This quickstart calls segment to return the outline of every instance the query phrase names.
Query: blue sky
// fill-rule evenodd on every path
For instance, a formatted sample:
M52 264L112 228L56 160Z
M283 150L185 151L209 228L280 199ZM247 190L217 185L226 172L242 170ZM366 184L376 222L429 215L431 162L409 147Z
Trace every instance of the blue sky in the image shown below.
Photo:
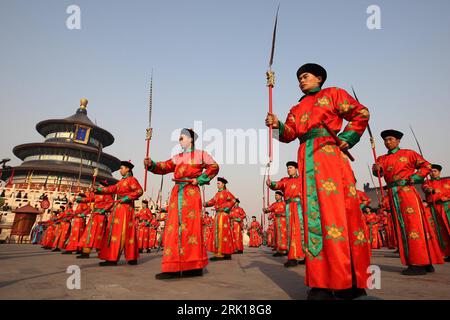
M0 0L0 77L1 125L0 157L11 157L13 165L21 162L12 155L12 148L18 144L44 140L35 130L35 124L44 119L66 117L74 113L82 96L89 99L88 116L113 134L117 141L105 151L123 159L130 159L139 166L134 173L142 183L143 170L139 170L145 151L145 130L147 124L148 85L152 67L155 73L153 117L154 136L150 152L155 160L167 160L174 144L169 137L175 128L192 127L195 121L203 120L203 129L263 129L267 105L266 71L269 57L274 16L278 1L65 1L42 1ZM416 148L408 126L413 126L420 140L426 159L443 164L445 175L450 175L450 154L446 139L448 134L450 90L448 79L450 72L450 2L445 0L421 1L379 1L350 0L342 1L281 1L275 58L276 86L274 90L274 111L283 119L301 95L295 76L296 69L305 62L317 62L327 68L329 76L325 86L338 86L348 90L354 86L362 103L372 112L371 127L377 138L378 154L385 152L379 134L382 129L395 128L406 132L402 144L404 148ZM229 189L238 197L249 215L259 214L262 195L260 165L223 165L219 174L230 179ZM373 163L367 132L352 152L357 159L353 166L360 184L370 181L366 164ZM81 30L67 30L66 25L66 7L76 3L81 9ZM382 30L369 30L366 25L368 5L377 4L381 9ZM281 146L281 164L296 158L297 142ZM150 186L156 195L160 179L150 174ZM215 186L207 188L207 197L214 195ZM166 177L165 190L167 195L169 181ZM275 178L283 177L281 171Z

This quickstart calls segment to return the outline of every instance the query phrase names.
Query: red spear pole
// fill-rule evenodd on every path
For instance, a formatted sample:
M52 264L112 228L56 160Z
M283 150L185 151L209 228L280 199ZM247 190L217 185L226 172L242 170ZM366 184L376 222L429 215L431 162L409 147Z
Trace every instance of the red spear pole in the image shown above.
M151 119L152 111L152 93L153 75L153 71L152 71L150 87L149 100L149 122L148 127L146 130L146 158L149 158L150 145L150 141L152 136ZM144 194L147 190L147 183L148 169L148 165L145 166L144 179Z

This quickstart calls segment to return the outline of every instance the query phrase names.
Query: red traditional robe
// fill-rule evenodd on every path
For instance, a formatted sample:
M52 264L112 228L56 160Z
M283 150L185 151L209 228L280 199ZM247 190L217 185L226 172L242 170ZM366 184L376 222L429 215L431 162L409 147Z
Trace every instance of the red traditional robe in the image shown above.
M231 222L229 216L230 211L234 206L236 201L234 195L226 189L220 189L213 198L206 203L206 207L214 206L216 213L213 228L213 251L217 256L221 256L227 254L231 254L234 252L233 247L233 236Z
M290 110L285 123L280 122L279 141L288 143L299 139L298 160L299 170L302 181L301 190L305 229L306 267L305 284L310 287L326 288L339 290L350 288L354 284L359 288L367 288L367 269L370 264L369 245L364 233L364 226L355 185L356 182L348 159L321 125L321 121L325 121L331 129L337 132L341 130L344 118L349 122L339 137L342 141L346 141L351 147L358 142L366 127L369 119L369 111L344 90L337 88L328 88L321 90L313 90L302 98L299 103Z
M81 247L87 252L94 248L99 250L101 248L103 236L104 236L106 228L106 216L111 210L114 204L112 196L107 194L104 195L91 193L86 199L82 199L82 202L89 203L93 203L93 211L87 224L84 233L80 240L79 245Z
M233 241L234 252L241 251L245 250L244 249L243 241L242 226L242 222L246 215L244 210L240 207L234 207L231 211L229 216L230 216L231 221L232 225Z
M366 214L366 220L368 224L369 232L369 237L372 249L379 249L382 247L382 243L379 232L379 226L380 220L377 214L373 212L369 214Z
M90 212L90 208L88 204L80 202L77 207L74 213L74 217L72 219L71 229L67 244L65 250L68 251L77 251L82 249L79 245L79 242L84 231L85 225L85 218Z
M287 226L286 215L286 204L283 200L279 200L274 203L270 206L269 205L268 211L274 214L274 226L273 224L274 232L274 241L276 250L281 253L286 253L288 246Z
M252 221L252 222L249 229L249 239L250 237L249 247L258 247L262 244L262 240L260 234L262 232L262 228L259 222L257 221Z
M56 227L55 223L56 219L53 215L46 223L47 227L45 231L44 231L42 243L43 247L48 247L46 248L52 247L54 241L55 235L55 231Z
M416 182L422 182L431 169L431 165L420 155L414 151L410 150L397 148L378 158L376 162L381 166L383 175L388 187L388 193L390 200L390 206L395 216L399 245L399 249L401 260L404 265L413 265L422 266L439 263L443 263L442 255L439 247L438 240L430 234L432 230L428 220L425 217L425 211L419 194L413 185L408 184L410 179Z
M212 240L212 228L214 219L208 215L204 215L202 220L203 230L203 234L204 244L207 249L208 251L209 249L207 248L211 248L213 247Z
M302 179L297 176L294 177L286 177L277 182L271 182L270 189L275 190L280 190L284 193L286 208L285 214L287 233L288 260L301 260L305 258L304 245L304 227L301 200L301 191Z
M163 174L174 173L174 178L183 180L196 179L199 185L193 185L189 183L177 182L173 188L170 197L168 209L168 217L165 224L164 237L164 251L162 265L162 272L176 272L204 268L208 263L208 259L202 232L202 207L201 194L199 186L206 184L217 175L219 168L218 164L214 160L207 152L200 150L188 150L164 162L152 163L148 170L156 174Z
M371 201L371 200L365 192L360 190L356 190L358 198L360 205L361 210L362 210L366 209L364 208L370 205Z
M159 221L155 218L152 217L152 219L150 223L149 238L149 242L148 246L150 249L155 248L156 248L158 244L157 241L157 230L159 226Z
M74 214L72 209L68 209L58 215L56 222L57 227L56 228L55 232L55 236L53 244L53 249L59 248L60 249L65 249L65 248L69 234L70 234L71 220L73 218L73 214Z
M430 214L433 222L442 252L446 257L450 256L450 178L432 178L423 184L423 190L427 192L427 188L432 188L433 193L426 192L427 201L431 210Z
M123 251L124 251L126 261L137 260L139 256L136 231L134 220L134 201L138 199L142 196L143 192L142 188L137 180L129 173L114 185L97 189L97 193L104 194L117 195L117 199L109 217L105 234L102 241L102 246L99 253L99 258L108 261L118 261Z
M149 208L143 208L139 211L138 216L138 248L142 250L143 249L148 249L149 247L149 241L151 224L152 214Z
M274 239L274 227L273 222L270 222L267 228L267 244L265 244L269 247L273 247L275 242ZM273 220L269 218L269 221Z
M390 207L389 199L389 195L385 195L382 200L383 214L385 215L386 219L385 226L386 242L386 246L390 249L394 249L398 247L397 241L397 237L395 224L392 211Z

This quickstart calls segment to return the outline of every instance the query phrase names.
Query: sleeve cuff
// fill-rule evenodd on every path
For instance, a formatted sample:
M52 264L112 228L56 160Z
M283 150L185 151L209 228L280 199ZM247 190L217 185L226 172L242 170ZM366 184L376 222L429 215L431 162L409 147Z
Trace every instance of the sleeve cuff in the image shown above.
M416 174L414 174L409 178L412 180L416 183L422 183L424 182L424 178Z
M279 135L280 137L283 136L285 127L284 123L280 121L278 121L279 129Z
M209 183L211 179L204 173L202 174L196 179L198 183L199 186L205 185L205 184Z
M359 134L354 131L345 131L338 135L338 136L341 140L346 142L349 144L350 148L357 144L360 140L360 138Z
M225 207L224 212L229 213L230 212L230 208L226 208Z

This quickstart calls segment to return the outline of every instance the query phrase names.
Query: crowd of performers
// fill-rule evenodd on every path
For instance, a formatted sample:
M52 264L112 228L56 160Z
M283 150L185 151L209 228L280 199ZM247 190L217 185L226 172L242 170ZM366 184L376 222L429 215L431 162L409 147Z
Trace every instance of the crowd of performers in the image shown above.
M327 76L326 70L318 64L305 64L296 71L299 86L304 95L290 110L284 123L274 113L268 113L264 124L279 132L274 136L282 143L300 142L296 160L286 163L287 176L278 181L267 180L267 186L275 192L275 202L263 210L271 222L267 230L267 244L273 248L275 257L287 256L284 264L287 268L305 265L305 285L309 287L308 300L353 299L366 295L372 254L372 250L382 247L397 249L402 263L407 268L401 272L406 276L423 275L434 271L433 265L448 262L450 254L449 228L450 208L450 181L440 178L441 166L431 164L415 151L399 148L403 133L392 129L381 132L387 152L377 158L372 169L375 176L381 177L385 180L384 196L378 209L373 211L367 196L356 188L356 179L352 170L348 150L358 143L369 123L369 110L344 90L336 87L322 88ZM236 198L227 188L228 181L222 177L217 179L217 192L211 200L202 199L202 189L214 179L219 171L219 166L208 152L194 148L197 135L192 129L182 129L179 141L182 152L165 161L158 162L146 157L143 165L152 173L158 175L173 174L173 186L164 217L159 214L154 215L146 206L135 215L133 203L142 196L142 188L132 174L132 163L123 162L120 171L123 177L116 185L99 187L87 195L80 195L75 209L69 204L62 213L42 224L47 227L40 240L44 248L68 252L81 252L79 258L87 258L94 247L99 251L102 266L115 265L123 252L129 264L137 264L140 251L164 246L161 273L156 274L157 279L201 276L209 261L231 260L233 254L242 254L245 213ZM248 222L249 246L259 247L263 241L261 224L254 217ZM421 199L415 187L421 183L427 199ZM212 218L204 210L212 206L216 215ZM164 228L159 227L160 221L164 219ZM207 251L214 254L209 260ZM347 123L341 132L344 119Z

